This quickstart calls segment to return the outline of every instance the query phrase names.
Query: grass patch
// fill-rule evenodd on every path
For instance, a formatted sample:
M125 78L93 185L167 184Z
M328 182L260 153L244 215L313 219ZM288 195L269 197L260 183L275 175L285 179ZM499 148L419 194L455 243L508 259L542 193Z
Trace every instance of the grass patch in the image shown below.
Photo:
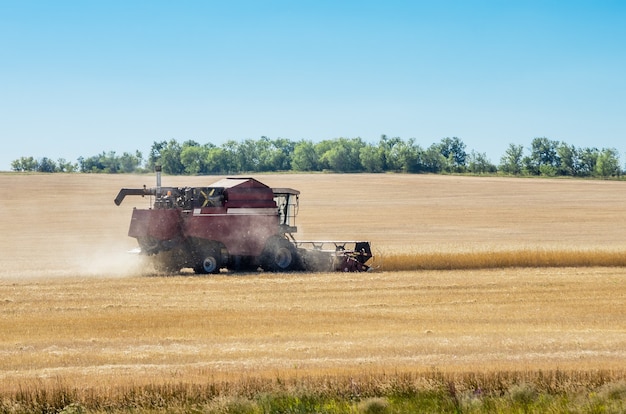
M68 387L60 383L45 388L35 384L23 385L17 392L0 392L0 413L111 413L122 412L145 413L362 413L372 414L427 412L449 413L518 412L622 412L626 407L626 371L550 371L522 371L447 373L432 371L421 373L367 374L347 376L313 376L286 378L242 378L232 381L209 381L201 383L160 384L106 388L86 388Z

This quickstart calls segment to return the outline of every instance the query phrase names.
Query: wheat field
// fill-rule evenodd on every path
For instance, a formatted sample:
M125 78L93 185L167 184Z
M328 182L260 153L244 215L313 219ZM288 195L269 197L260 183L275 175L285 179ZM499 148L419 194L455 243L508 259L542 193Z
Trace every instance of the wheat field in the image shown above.
M375 175L288 174L256 176L270 186L300 189L299 240L371 240L376 256L374 272L355 274L330 273L308 274L228 273L202 278L189 273L166 277L157 274L128 251L136 245L126 234L133 206L147 207L148 199L129 198L118 208L112 202L120 187L153 186L151 175L42 175L0 174L2 236L0 243L0 381L3 391L55 383L109 389L114 386L206 381L254 376L262 377L395 372L488 372L554 370L624 370L626 363L626 284L625 259L626 199L625 182L381 174ZM165 177L162 184L176 186L209 184L221 177Z

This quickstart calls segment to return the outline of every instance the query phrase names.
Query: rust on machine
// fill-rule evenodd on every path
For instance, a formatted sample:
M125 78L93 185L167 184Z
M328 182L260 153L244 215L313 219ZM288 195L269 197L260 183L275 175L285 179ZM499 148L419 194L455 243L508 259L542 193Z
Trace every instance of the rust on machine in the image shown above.
M161 169L157 168L157 186L153 188L121 189L114 201L119 206L127 195L151 196L152 200L150 209L133 209L128 235L137 239L141 254L149 256L158 269L167 272L177 272L184 268L191 268L197 273L218 273L221 269L240 270L291 271L295 270L356 272L370 270L368 263L372 256L370 243L366 241L297 241L293 234L298 232L295 221L298 211L300 191L289 188L271 188L253 178L224 178L205 187L161 187Z

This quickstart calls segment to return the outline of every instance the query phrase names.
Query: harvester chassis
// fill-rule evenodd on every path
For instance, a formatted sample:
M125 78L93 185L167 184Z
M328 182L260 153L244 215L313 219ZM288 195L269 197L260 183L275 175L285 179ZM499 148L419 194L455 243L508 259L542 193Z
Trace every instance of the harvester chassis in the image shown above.
M299 191L287 188L271 188L251 178L227 178L205 187L160 187L160 170L157 170L157 188L121 189L114 202L119 206L127 195L151 196L151 207L147 209L134 208L128 235L137 239L139 248L136 252L149 257L157 270L167 273L174 273L189 267L197 274L215 274L224 268L235 271L251 271L260 269L274 272L300 270L315 271L339 271L350 272L371 270L367 261L372 257L370 243L366 241L297 241L293 235L297 230L295 219L298 208Z

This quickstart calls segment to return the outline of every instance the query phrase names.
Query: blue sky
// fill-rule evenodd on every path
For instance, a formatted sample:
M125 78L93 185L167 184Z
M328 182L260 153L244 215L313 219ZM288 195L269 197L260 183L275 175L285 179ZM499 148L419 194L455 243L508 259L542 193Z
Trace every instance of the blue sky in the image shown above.
M0 0L0 170L9 170L11 161L22 156L62 158L72 161L106 151L148 153L153 141L193 139L218 145L229 139L241 140L260 137L319 140L345 137L377 142L381 134L415 140L424 148L444 137L459 137L469 149L485 153L496 165L510 142L528 147L534 137L546 137L580 147L616 148L626 162L626 1L496 1L325 1L232 0L228 1L68 1Z

